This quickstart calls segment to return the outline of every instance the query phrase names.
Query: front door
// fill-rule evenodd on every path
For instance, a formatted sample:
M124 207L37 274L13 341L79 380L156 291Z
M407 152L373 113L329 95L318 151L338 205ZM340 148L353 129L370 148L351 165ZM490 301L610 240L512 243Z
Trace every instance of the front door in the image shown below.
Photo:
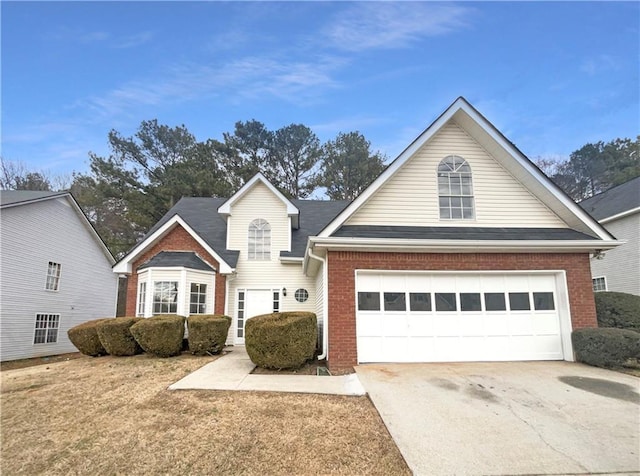
M271 314L274 310L274 292L269 289L251 289L238 292L237 320L236 341L237 344L244 344L244 325L247 320L255 316L265 314Z

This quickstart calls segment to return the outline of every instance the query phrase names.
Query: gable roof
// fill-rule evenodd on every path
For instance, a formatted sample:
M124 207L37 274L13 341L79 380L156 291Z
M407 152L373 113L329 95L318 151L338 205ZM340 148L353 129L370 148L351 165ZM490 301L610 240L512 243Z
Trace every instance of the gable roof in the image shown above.
M230 215L232 206L239 200L249 191L259 183L261 183L267 187L286 207L288 216L292 218L292 223L294 228L298 228L299 209L288 199L259 172L255 175L237 191L234 195L219 206L218 213L226 216Z
M87 230L97 243L108 261L113 265L115 260L112 254L92 224L88 219L71 193L67 191L54 192L42 191L12 191L2 190L0 193L0 209L22 206L53 199L62 198L67 200Z
M601 223L605 223L614 219L622 217L635 212L640 212L640 176L619 185L618 185L587 199L583 200L579 204L582 208Z
M153 257L148 261L137 268L142 269L156 267L156 268L169 267L182 267L196 270L211 271L215 271L215 268L205 262L193 252L182 252L162 251Z
M454 121L478 142L508 172L570 227L580 232L605 240L614 239L599 223L586 213L565 193L558 187L511 142L503 135L463 97L459 97L389 165L381 175L330 223L319 233L318 237L326 238L331 236L361 207L417 152L439 131L450 121Z
M151 242L157 241L173 227L179 224L187 229L196 240L201 240L204 247L209 249L214 257L220 261L220 273L228 273L236 267L240 251L227 249L227 222L224 216L218 212L219 207L230 200L223 198L199 197L184 197L162 217L113 269L117 272L130 272L129 266L141 252L149 246ZM308 237L316 234L343 209L350 202L342 201L297 200L291 200L292 205L299 211L299 227L291 231L291 252L281 252L281 258L302 259L305 255Z

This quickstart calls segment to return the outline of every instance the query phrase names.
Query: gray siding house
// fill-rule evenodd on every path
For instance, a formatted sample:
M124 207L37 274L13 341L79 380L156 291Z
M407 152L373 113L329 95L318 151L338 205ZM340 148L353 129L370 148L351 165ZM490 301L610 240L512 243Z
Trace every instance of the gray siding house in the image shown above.
M67 337L67 329L90 319L115 316L117 285L118 279L112 270L114 259L69 192L0 191L0 360L4 361L59 354L77 351Z
M625 243L617 248L608 251L602 256L591 258L591 266L594 291L614 291L640 295L640 176L623 184L617 186L583 201L579 205L596 219L614 236Z

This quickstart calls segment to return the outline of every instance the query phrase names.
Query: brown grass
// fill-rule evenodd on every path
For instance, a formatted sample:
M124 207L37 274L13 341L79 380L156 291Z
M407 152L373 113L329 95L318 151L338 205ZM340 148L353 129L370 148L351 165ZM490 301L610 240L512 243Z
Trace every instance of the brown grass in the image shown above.
M168 391L167 386L215 358L184 355L167 360L145 355L131 357L87 357L41 366L1 372L1 472L3 476L17 474L128 474L297 474L409 474L408 469L372 404L366 397L350 397L244 392L196 391Z

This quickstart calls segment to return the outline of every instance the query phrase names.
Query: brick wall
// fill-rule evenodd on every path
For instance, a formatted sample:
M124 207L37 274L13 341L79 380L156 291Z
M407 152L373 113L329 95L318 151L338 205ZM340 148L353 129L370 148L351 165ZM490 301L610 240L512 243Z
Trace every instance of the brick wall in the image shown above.
M182 226L177 225L157 243L146 251L133 263L132 272L128 280L127 290L126 313L127 316L135 316L137 295L138 279L137 271L138 267L146 262L161 251L185 251L194 252L206 262L212 265L214 268L219 269L219 264ZM217 314L224 314L225 294L225 289L226 277L216 272L215 283L215 308L214 312Z
M592 288L589 255L585 253L575 254L560 254L524 253L498 254L494 253L458 254L379 253L378 253L331 251L328 255L328 267L329 367L334 370L346 369L357 364L356 330L355 321L355 269L461 271L486 270L565 270L566 272L573 328L597 327L597 323Z

